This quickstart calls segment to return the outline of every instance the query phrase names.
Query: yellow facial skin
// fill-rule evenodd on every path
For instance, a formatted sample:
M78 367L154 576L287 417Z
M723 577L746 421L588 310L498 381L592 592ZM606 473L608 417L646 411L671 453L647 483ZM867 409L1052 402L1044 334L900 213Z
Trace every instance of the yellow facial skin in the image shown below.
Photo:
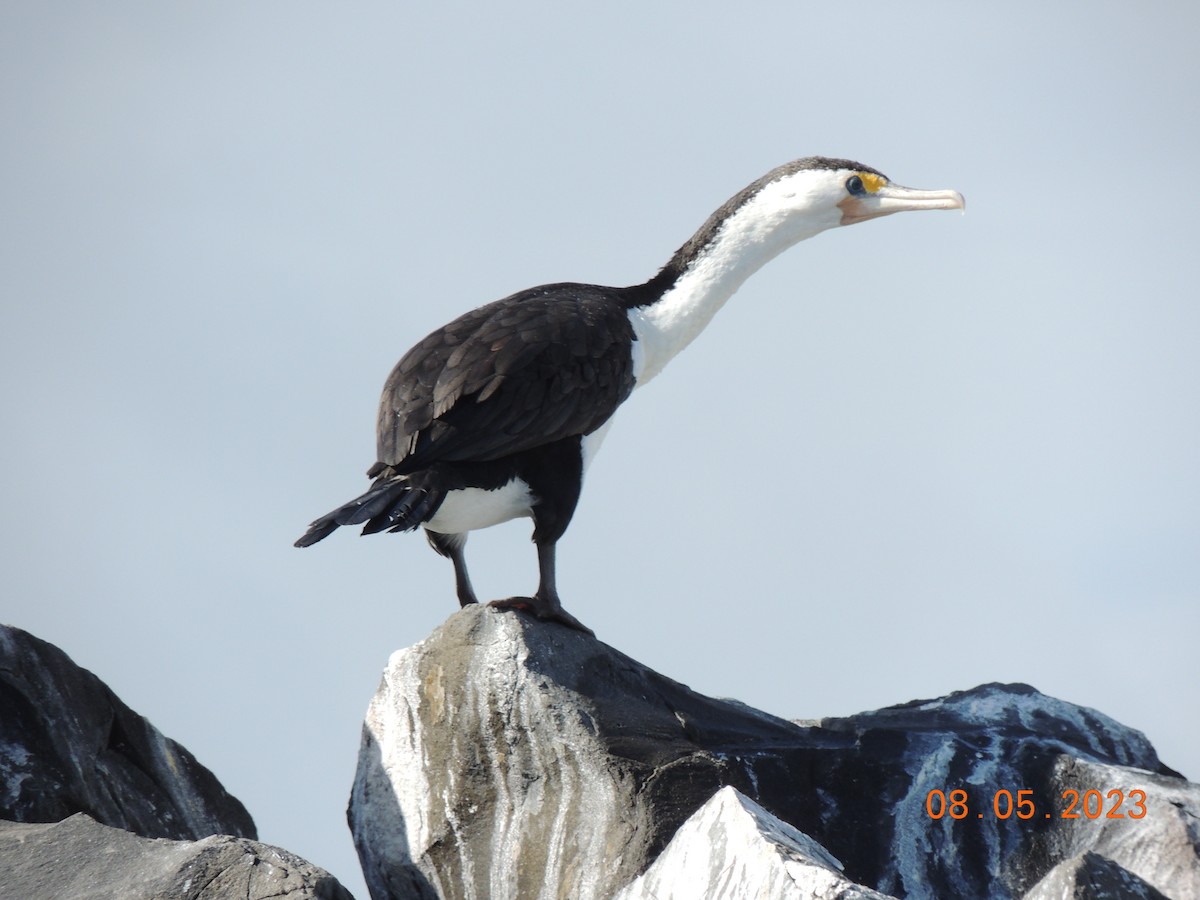
M859 172L857 174L861 180L865 189L868 194L875 194L888 183L887 179L882 176L873 173Z

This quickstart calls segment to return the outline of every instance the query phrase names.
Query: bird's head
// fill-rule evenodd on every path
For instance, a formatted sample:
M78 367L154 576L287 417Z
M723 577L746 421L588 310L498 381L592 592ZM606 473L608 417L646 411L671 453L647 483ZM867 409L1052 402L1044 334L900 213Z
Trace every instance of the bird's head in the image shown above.
M677 253L672 265L677 272L706 258L735 258L748 272L792 244L826 230L900 212L933 209L965 209L964 197L955 190L920 190L898 186L880 172L854 161L821 157L805 157L775 168L730 198Z
M848 167L830 171L832 180L840 183L840 195L835 207L841 212L840 225L848 225L899 212L920 210L951 209L965 210L965 200L959 192L949 189L935 190L913 189L894 184L887 177L876 171L850 162Z
M761 178L742 192L745 203L767 218L779 217L793 221L806 237L832 227L852 224L904 211L943 209L965 209L965 200L959 192L952 190L920 190L897 185L879 171L854 161L821 157L806 157L781 166Z
M899 212L924 209L964 209L963 196L954 190L925 191L899 187L878 171L853 161L809 156L778 167L745 187L715 211L689 240L683 244L654 278L629 290L628 308L637 309L636 380L641 385L653 378L669 360L695 338L724 303L750 275L789 246L826 230Z

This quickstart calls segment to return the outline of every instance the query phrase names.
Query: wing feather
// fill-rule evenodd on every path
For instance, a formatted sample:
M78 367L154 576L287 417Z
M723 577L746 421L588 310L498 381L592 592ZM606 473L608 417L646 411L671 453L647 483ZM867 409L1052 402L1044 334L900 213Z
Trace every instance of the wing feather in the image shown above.
M378 427L379 463L403 474L440 461L485 461L536 447L568 436L589 434L605 422L628 396L634 385L630 349L634 337L629 320L613 289L565 283L532 289L470 312L426 337L403 357L387 379L381 400Z

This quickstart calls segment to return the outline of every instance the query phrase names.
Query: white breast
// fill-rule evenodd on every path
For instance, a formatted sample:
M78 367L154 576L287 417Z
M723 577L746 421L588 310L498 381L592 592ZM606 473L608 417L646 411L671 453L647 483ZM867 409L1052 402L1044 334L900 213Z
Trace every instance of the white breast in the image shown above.
M519 478L514 478L501 488L490 490L475 488L466 488L449 492L434 516L425 523L426 529L445 534L457 534L488 527L523 516L531 516L534 498L528 484Z

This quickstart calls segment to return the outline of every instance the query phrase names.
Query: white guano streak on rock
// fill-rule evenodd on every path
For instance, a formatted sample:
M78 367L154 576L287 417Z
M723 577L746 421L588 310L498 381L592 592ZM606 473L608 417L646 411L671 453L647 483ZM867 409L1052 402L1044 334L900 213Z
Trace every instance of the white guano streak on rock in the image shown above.
M371 799L364 803L355 828L366 837L378 868L406 864L391 848L378 846L389 835L406 832L406 853L442 897L470 900L558 900L562 897L595 900L609 897L625 878L627 847L638 839L636 804L629 785L614 780L604 751L589 728L586 701L527 668L519 620L511 614L487 611L458 621L472 623L471 648L461 669L430 662L429 640L392 655L380 689L368 710L367 726L378 747L383 773L359 775L373 790L356 794L392 791L404 818L396 824L396 811ZM421 861L434 848L442 862L437 868ZM482 841L489 853L477 853Z
M1135 759L1154 757L1154 751L1148 739L1141 732L1123 725L1101 712L1039 693L1023 696L1009 692L954 699L940 698L924 704L918 708L925 711L940 709L956 712L966 720L985 728L989 726L1002 726L1014 716L1020 724L1046 741L1050 736L1044 734L1043 723L1049 720L1059 720L1073 724L1076 736L1087 739L1090 751L1102 758L1114 752L1125 757L1128 764L1134 764ZM1077 749L1063 744L1063 751L1078 755Z
M578 870L578 861L585 858L603 866L603 846L586 846L604 834L605 828L583 828L588 812L612 811L621 800L612 793L606 779L582 777L590 753L595 753L590 740L580 741L581 724L576 718L578 698L555 700L562 688L545 681L526 667L526 649L512 630L504 629L507 642L493 645L500 658L488 660L491 671L467 674L481 724L499 715L503 741L494 740L499 729L481 728L482 733L494 737L486 748L487 757L496 762L491 773L497 796L491 847L490 897L531 896L520 892L519 885L528 891L529 871L522 868L527 861L542 874L539 900L555 900L558 886L576 884L583 878L597 881L592 873ZM490 689L494 685L510 672L516 674L516 683L499 693ZM535 738L546 732L548 723L556 739L540 741ZM554 791L547 791L547 783L554 782Z
M1009 790L1013 805L1017 803L1018 792L1023 786L1018 784L1019 777L1009 764L1003 761L1006 756L1001 745L1003 740L999 735L990 734L988 749L981 754L977 753L977 764L971 775L966 779L967 783L979 788L974 794L974 803L978 806L996 802L994 792L1002 788ZM987 868L993 879L999 877L1002 863L1001 852L1004 836L1002 829L1009 825L1009 821L986 813L974 823L984 835L983 843L987 854ZM925 808L926 796L909 797L910 804L916 804L921 813L927 813Z
M913 774L910 790L895 805L893 814L896 824L892 846L896 877L902 894L917 891L929 883L928 874L929 862L937 856L932 841L932 832L940 826L943 830L951 819L945 815L940 822L929 819L924 806L928 792L936 788L948 793L947 783L949 766L954 756L954 747L950 744L943 744L927 756L913 754L916 759L923 759L922 765Z
M378 861L395 864L404 856L411 858L416 848L429 845L430 839L429 819L424 804L413 804L410 799L425 796L430 788L425 776L430 760L422 758L419 765L406 764L421 754L423 745L421 719L415 712L420 706L420 682L416 672L417 654L399 650L390 657L377 692L369 704L364 725L379 756L380 771L370 757L373 748L365 742L359 760L359 781L355 786L356 801L361 798L357 812L360 818L372 819L387 815L385 798L389 792L406 811L403 848L372 842L368 848ZM369 836L378 837L378 832L368 831ZM394 715L399 710L406 712L403 716Z

